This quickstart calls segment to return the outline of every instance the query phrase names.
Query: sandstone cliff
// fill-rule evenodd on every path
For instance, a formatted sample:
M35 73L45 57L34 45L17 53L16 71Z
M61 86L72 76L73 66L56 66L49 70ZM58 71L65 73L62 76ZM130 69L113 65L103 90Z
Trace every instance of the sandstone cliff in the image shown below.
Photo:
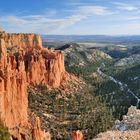
M38 35L33 34L29 34L13 33L7 33L3 32L1 33L0 34L0 38L3 38L6 46L6 48L16 48L14 49L19 48L25 49L27 50L29 48L34 47L36 48L38 46L42 46L42 40L40 36Z
M42 42L40 36L32 34L9 34L2 32L4 33L0 33L0 119L8 129L11 135L19 140L23 139L28 140L31 136L35 140L42 140L45 136L45 140L49 140L46 133L41 131L40 127L40 123L39 119L35 119L34 126L29 122L28 109L28 104L27 85L32 84L32 85L41 84L45 84L49 87L54 88L59 87L65 76L64 59L63 54L59 51L50 50L42 48Z
M64 58L62 53L60 52L51 52L47 49L42 51L37 51L37 52L34 50L26 53L24 57L25 58L25 62L27 78L28 83L33 84L46 84L51 87L55 87L53 88L59 87L59 84L60 86L62 80L65 73L64 62Z
M19 59L18 62L18 68L16 65L15 57L13 56L8 56L7 52L6 51L5 44L3 39L1 39L0 42L1 57L0 66L0 120L3 122L5 126L7 126L11 134L15 137L19 138L21 135L19 137L19 133L16 132L19 131L19 128L25 128L28 126L27 111L28 103L26 89L27 85L26 80L26 75L23 58ZM25 133L23 129L21 133L21 134Z
M46 49L42 47L42 41L40 37L40 36L33 34L16 34L0 33L0 40L1 44L0 51L0 56L3 55L1 59L1 63L3 63L6 67L7 60L7 56L9 60L11 56L12 57L12 61L16 64L14 64L17 70L18 68L18 62L22 57L23 64L25 68L23 69L26 73L26 78L28 83L33 84L47 84L48 86L56 88L60 85L65 73L64 62L64 58L63 54L59 51L51 50Z

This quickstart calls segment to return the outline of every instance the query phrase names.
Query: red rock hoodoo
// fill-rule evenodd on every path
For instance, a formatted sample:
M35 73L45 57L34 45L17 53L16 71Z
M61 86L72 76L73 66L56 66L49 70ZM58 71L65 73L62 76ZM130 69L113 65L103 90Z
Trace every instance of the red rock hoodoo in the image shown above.
M30 135L29 134L30 131L34 133L31 134L34 140L42 140L48 134L43 133L40 128L40 123L38 119L35 122L35 126L33 126L29 123L28 114L28 104L27 85L30 84L36 85L37 84L45 84L49 87L54 88L59 87L65 75L64 60L63 54L59 51L49 50L42 47L42 41L40 36L32 34L9 34L4 32L0 34L0 119L8 129L11 135L19 140L23 139L28 140ZM37 128L33 131L34 127ZM44 140L50 139L49 137Z
M74 131L72 134L72 140L84 140L84 137L81 131L77 130L79 131Z
M34 126L32 134L34 140L51 140L51 136L49 132L47 132L47 133L42 131L40 127L40 122L39 118L36 118L34 125Z
M1 58L2 63L6 63L7 59L6 57L8 54L8 57L13 57L15 64L16 65L18 66L18 61L20 61L20 59L23 59L25 70L26 74L27 82L31 84L45 84L51 87L55 87L53 88L59 87L65 73L64 62L64 58L63 54L59 51L51 50L46 49L48 48L43 48L42 45L42 41L40 36L32 34L14 34L2 33L1 35L0 33L1 45L2 46L1 48L4 53L3 57L4 61ZM9 54L6 53L7 51L11 53ZM15 65L16 69L19 69L16 67Z

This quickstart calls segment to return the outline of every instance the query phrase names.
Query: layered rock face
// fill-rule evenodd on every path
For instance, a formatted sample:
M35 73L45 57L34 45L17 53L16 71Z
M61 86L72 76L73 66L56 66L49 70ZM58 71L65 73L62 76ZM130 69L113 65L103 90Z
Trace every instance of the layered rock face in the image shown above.
M27 78L28 83L36 85L37 84L46 84L49 86L54 88L59 87L60 84L63 79L65 73L64 62L64 58L62 53L60 52L50 51L46 49L37 50L37 52L34 48L34 50L29 51L24 55L25 65L26 70Z
M7 126L11 134L15 137L19 138L21 136L17 132L19 127L23 128L20 133L24 135L26 129L24 130L22 130L28 126L28 119L27 111L28 103L26 89L27 85L26 80L26 75L24 63L23 58L22 56L18 61L18 66L16 65L17 63L14 56L8 56L6 51L5 44L3 39L1 39L0 42L1 59L0 64L0 120L5 124L3 125Z
M47 133L41 131L39 119L35 120L34 126L31 125L28 118L28 104L27 85L30 84L36 85L37 84L45 84L49 87L54 88L59 87L65 75L64 60L63 54L61 52L52 50L45 49L42 47L41 40L40 36L32 34L9 34L2 32L4 33L0 33L0 119L8 129L11 135L19 140L23 139L28 140L31 136L35 140L44 140L42 139L49 140Z
M13 55L13 58L16 64L15 65L16 69L18 69L18 62L21 57L22 57L25 69L27 81L28 83L36 85L37 84L46 84L52 88L53 86L54 88L59 87L63 78L65 73L64 62L64 58L63 54L59 51L51 50L46 49L42 47L42 41L40 37L40 36L33 34L14 34L0 33L1 45L1 53L3 49L5 52L9 52L8 55ZM6 63L7 60L6 59L7 53L5 53L3 57L4 61L2 60L0 60L4 62L2 63Z
M17 33L19 34L15 33L9 33L1 32L0 34L0 38L3 38L6 46L6 48L20 48L28 50L26 49L39 46L42 46L42 41L40 36L39 35L31 34L23 34Z

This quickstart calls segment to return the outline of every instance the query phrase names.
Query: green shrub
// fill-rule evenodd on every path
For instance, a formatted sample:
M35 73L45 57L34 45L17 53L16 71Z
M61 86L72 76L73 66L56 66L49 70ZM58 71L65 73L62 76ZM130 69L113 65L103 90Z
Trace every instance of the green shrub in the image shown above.
M0 123L0 140L10 140L10 135L7 129L7 127L6 129L2 123Z
M99 97L97 97L93 96L93 91L91 91L87 88L84 89L81 93L65 94L65 96L60 98L56 98L61 94L56 91L52 91L42 90L41 95L40 92L40 87L39 89L39 93L30 92L29 95L29 105L30 109L42 119L42 127L47 130L50 129L50 131L52 135L52 139L67 140L71 135L72 131L77 130L82 130L84 133L86 139L90 139L92 138L99 133L105 131L111 127L112 127L114 120L110 111L105 105L101 103ZM51 115L55 117L51 118L47 118L42 114L47 114L46 113Z

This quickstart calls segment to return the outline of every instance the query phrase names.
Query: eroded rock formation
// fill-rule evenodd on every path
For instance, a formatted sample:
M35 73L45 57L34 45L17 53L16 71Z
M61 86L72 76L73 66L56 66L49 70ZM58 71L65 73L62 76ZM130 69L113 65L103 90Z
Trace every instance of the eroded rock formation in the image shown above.
M21 132L20 133L24 135L24 131L27 129L23 130L23 128L29 127L28 126L28 117L27 113L28 103L26 89L27 85L26 80L26 75L24 63L22 56L18 61L18 68L16 65L15 57L13 56L8 56L6 51L5 44L4 40L2 39L1 38L0 43L1 58L0 65L0 120L5 124L3 125L7 126L11 134L15 137L19 138L20 137L19 133L16 132L19 131L19 128L22 128Z
M19 59L23 58L24 65L26 73L27 82L31 84L46 84L51 87L55 87L53 88L59 87L60 84L64 76L65 71L64 64L64 58L63 54L59 51L51 50L46 49L48 48L43 48L42 45L42 41L40 37L40 36L33 34L13 34L1 33L0 36L1 42L1 46L2 52L4 51L5 53L3 57L4 60L2 63L6 63L7 52L8 52L8 56L11 55L12 55L14 60L18 68L18 63Z
M60 84L63 78L65 73L64 64L64 58L62 53L58 51L59 52L52 52L46 49L42 50L35 51L37 50L32 50L24 54L26 70L27 78L28 83L33 84L46 84L51 87L55 87L53 88L59 87Z
M19 140L23 139L28 140L31 136L35 140L42 140L45 136L45 140L51 140L47 133L41 131L40 127L40 123L39 119L35 119L34 126L32 126L29 120L28 111L28 104L27 85L30 84L36 85L37 84L45 84L49 87L54 88L59 87L59 86L63 80L65 75L64 60L63 54L59 51L49 50L42 47L42 42L40 36L32 34L8 34L3 31L0 35L0 119L8 129L11 135Z
M84 137L81 131L77 130L79 131L74 131L72 134L72 140L84 140Z
M42 46L42 40L40 36L35 34L29 34L13 33L7 33L4 32L0 33L0 38L3 38L6 46L6 48L10 49L13 48L17 49L18 48L26 49L26 50L34 47L35 48L38 46Z
M36 118L33 129L32 135L34 140L51 140L51 136L49 132L42 131L40 127L40 119L38 118Z

